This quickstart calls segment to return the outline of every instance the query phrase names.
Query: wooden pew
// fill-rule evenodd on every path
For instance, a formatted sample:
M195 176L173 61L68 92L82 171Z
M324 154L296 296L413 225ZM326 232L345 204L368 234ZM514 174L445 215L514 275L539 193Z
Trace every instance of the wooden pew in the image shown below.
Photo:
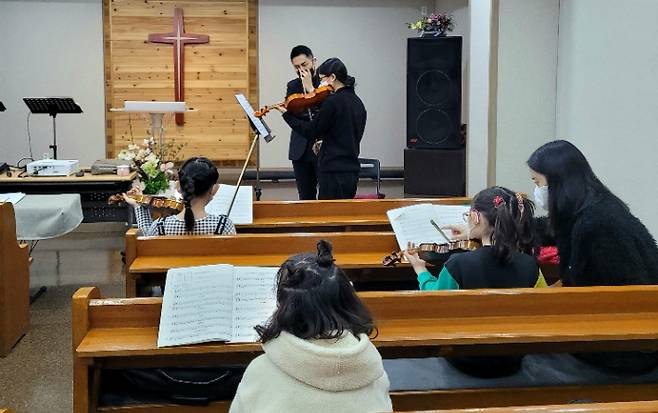
M359 294L373 314L379 331L373 341L384 358L602 351L658 350L658 286L630 286L545 289L478 290L442 292L368 292ZM239 344L212 343L157 349L156 342L162 298L102 299L97 288L79 289L73 297L74 412L94 411L100 369L185 366L247 362L259 354L262 350L257 343ZM444 390L391 393L395 409L402 411L523 405L564 404L572 400L589 399L604 402L653 400L658 391L658 384L624 385L601 385ZM226 411L227 401L194 410L168 405L131 407L131 412L208 412ZM99 411L123 411L118 408L104 408Z
M13 207L11 203L0 203L0 357L5 357L25 333L29 323L29 247L25 244L19 244L16 238L16 225Z
M613 403L578 403L562 405L530 406L520 406L470 409L460 409L440 410L424 411L415 413L593 413L598 412L609 413L658 413L658 401L653 400L651 401L619 402Z
M420 199L416 198L396 199L385 199L298 201L255 201L253 207L253 224L237 225L238 233L273 232L329 232L352 231L392 231L386 214L387 210L423 203L430 203L438 205L461 205L470 204L472 198L464 197L436 198Z
M133 297L137 296L137 284L140 279L162 282L168 269L172 268L223 263L237 265L266 266L280 266L289 256L302 252L317 252L316 244L321 238L332 242L337 264L349 272L350 277L354 282L373 280L381 281L405 279L411 281L415 280L415 275L408 265L402 265L397 268L385 268L382 264L383 258L399 248L393 233L389 232L294 233L288 234L240 234L233 236L172 236L138 237L136 231L131 230L126 233L126 297Z

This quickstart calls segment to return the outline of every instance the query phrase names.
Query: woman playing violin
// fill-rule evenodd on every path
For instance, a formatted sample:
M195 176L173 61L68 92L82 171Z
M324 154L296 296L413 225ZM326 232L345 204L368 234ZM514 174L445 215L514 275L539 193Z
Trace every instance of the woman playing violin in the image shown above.
M366 110L361 100L356 94L354 90L355 79L348 75L347 69L341 60L337 58L331 58L324 62L318 69L319 78L322 84L330 85L335 92L324 101L317 115L311 120L307 121L299 119L290 113L283 107L277 105L276 109L283 113L283 117L293 130L308 139L313 140L318 137L322 137L322 145L319 151L318 166L319 199L350 199L355 197L360 167L358 159L360 148L360 143L364 133L367 115Z

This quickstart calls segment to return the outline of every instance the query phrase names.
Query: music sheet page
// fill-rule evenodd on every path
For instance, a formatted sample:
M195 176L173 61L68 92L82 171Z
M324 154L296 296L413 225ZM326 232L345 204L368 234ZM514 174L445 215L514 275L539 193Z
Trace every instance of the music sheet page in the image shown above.
M231 342L255 342L258 338L254 327L268 320L276 308L276 275L279 268L271 267L235 267L233 321L233 332Z
M253 187L249 186L241 186L238 191L231 213L229 217L234 224L249 224L253 223ZM219 215L226 214L230 205L233 196L238 186L221 184L218 191L210 202L206 207L206 212L210 214Z
M392 227L401 250L407 249L407 242L410 241L417 245L424 243L445 243L451 240L446 238L431 223L432 219L440 228L452 224L458 224L463 223L462 214L468 210L469 206L455 205L416 204L411 206L399 208L387 211L387 215ZM450 238L450 230L444 230L445 234Z
M158 338L158 347L198 343L231 339L232 326L233 292L233 265L211 265L206 266L170 269L167 274L165 290L162 307Z

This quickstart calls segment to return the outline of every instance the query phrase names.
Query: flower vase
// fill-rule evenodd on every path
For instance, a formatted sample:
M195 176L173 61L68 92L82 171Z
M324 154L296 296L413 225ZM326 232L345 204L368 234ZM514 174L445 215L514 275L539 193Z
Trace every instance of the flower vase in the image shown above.
M424 30L419 32L419 37L423 38L434 37L444 37L447 35L446 34L445 30L441 31L437 30Z

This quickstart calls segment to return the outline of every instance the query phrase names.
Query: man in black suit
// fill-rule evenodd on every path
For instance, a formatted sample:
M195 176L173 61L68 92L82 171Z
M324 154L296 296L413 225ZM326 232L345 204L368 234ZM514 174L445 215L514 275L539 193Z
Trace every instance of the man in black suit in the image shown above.
M318 158L313 148L315 141L320 138L308 139L292 130L289 148L289 158L292 162L298 193L300 200L312 200L317 199L317 188L318 184L317 171L317 164ZM298 76L287 84L286 97L295 94L312 92L320 84L316 71L316 61L310 48L299 44L293 48L290 55L291 62ZM310 121L317 114L318 108L303 111L303 112L295 116L301 120Z

